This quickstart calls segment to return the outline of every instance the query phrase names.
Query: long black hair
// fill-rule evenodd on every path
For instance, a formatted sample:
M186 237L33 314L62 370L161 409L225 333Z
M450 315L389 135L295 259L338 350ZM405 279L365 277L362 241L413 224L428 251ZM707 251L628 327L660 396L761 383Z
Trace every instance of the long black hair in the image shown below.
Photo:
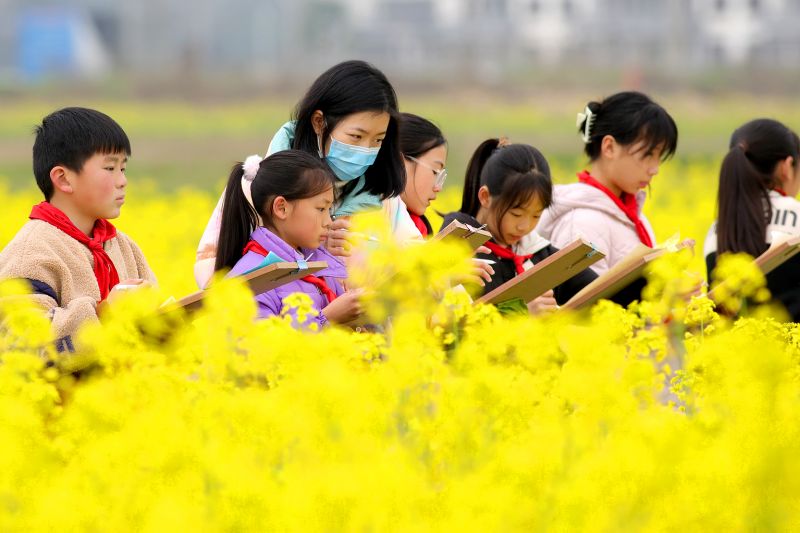
M525 206L533 197L538 197L544 209L552 204L552 182L549 164L541 152L532 146L523 144L501 145L500 139L488 139L479 145L469 161L466 174L460 211L475 217L481 207L477 191L483 186L487 186L494 203L493 211L495 219L495 226L499 231L501 219L509 210ZM502 235L495 236L504 239Z
M215 266L215 270L233 267L240 258L253 230L258 226L259 216L266 226L272 226L272 204L275 197L282 196L288 201L298 200L312 197L334 188L335 176L328 166L320 159L306 152L298 150L286 150L274 154L262 160L251 184L252 205L248 201L242 188L243 164L238 162L232 169L224 195L220 233Z
M772 217L772 208L769 198L769 191L781 185L775 175L776 165L788 157L793 157L795 168L800 164L800 141L797 134L778 121L770 119L756 119L735 130L730 141L730 150L723 160L720 171L718 196L717 244L718 252L745 252L753 256L759 255L766 250L766 228Z
M599 158L601 150L602 140L606 135L612 136L620 145L627 146L639 141L644 143L642 148L645 153L661 147L661 160L665 161L674 155L677 148L678 134L676 123L666 110L643 93L632 91L627 91L612 95L601 102L591 101L585 106L594 114L589 130L589 139L583 150L592 162ZM586 118L579 126L579 130L583 135L586 131Z
M324 114L325 126L322 132L321 146L325 146L330 134L342 119L353 114L363 112L387 112L390 118L388 128L375 161L365 172L364 191L377 195L384 199L399 195L405 188L405 172L398 140L398 126L399 114L396 94L391 84L383 73L366 62L353 60L340 63L327 70L315 80L294 111L295 135L292 147L313 154L318 154L319 141L312 122L313 113L318 110ZM354 179L342 189L342 195L349 195L358 184Z

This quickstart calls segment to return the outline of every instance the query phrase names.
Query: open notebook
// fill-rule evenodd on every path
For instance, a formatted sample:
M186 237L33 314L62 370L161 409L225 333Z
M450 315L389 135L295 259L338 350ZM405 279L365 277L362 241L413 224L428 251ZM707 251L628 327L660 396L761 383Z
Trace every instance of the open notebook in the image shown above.
M563 283L604 257L605 256L585 240L578 239L517 276L501 285L478 299L478 302L496 304L518 298L528 302Z
M472 250L476 249L492 238L491 233L483 229L485 225L478 228L454 220L430 239L432 240L439 240L462 239L469 245Z
M304 263L304 269L296 262L281 262L273 263L249 272L241 276L255 295L274 289L282 285L327 268L328 264L324 261L313 261ZM198 310L202 307L207 290L201 290L184 297L179 300L165 304L165 310L181 308L191 312Z
M769 273L793 257L800 252L800 237L796 236L783 235L774 240L769 248L765 252L755 259L755 262L765 275Z
M562 308L575 310L590 306L599 300L611 298L634 282L642 278L647 265L656 259L668 253L676 252L686 246L682 243L676 243L676 237L663 245L653 248L640 244L624 258L585 287L569 300Z

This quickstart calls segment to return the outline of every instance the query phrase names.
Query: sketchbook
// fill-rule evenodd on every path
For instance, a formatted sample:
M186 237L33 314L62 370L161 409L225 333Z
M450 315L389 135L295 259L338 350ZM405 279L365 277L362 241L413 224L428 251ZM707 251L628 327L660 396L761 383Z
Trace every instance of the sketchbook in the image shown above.
M585 287L569 300L562 308L575 310L590 306L601 299L607 299L613 296L637 280L643 277L644 271L648 264L660 257L672 251L677 251L685 246L682 244L652 248L640 244L624 258Z
M604 257L593 245L583 239L578 239L547 258L537 263L532 267L479 298L477 302L496 304L518 298L524 301L529 302L568 280Z
M460 222L454 219L452 222L430 239L433 240L439 240L462 239L469 245L472 250L475 250L486 242L492 238L492 234L484 229L485 225L477 228L471 226Z
M273 263L240 276L246 282L253 294L257 295L324 269L329 265L324 261L313 261L305 263L305 268L301 268L297 262L285 262ZM207 290L201 290L184 297L168 305L170 308L179 307L191 312L196 311L202 307Z
M800 237L787 237L773 242L771 246L765 252L755 259L755 262L765 275L777 268L800 252Z

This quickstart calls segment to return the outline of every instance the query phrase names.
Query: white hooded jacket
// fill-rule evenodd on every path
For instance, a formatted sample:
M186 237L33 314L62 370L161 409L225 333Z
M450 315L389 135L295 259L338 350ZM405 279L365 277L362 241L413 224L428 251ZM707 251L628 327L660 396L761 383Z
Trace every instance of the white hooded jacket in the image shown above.
M580 238L590 242L606 256L591 267L596 273L601 274L616 264L641 243L634 224L616 204L603 191L583 183L554 186L553 204L543 213L535 232L550 241L554 247L563 248ZM653 243L657 242L651 225L641 211L646 195L645 191L639 191L636 196L639 215Z

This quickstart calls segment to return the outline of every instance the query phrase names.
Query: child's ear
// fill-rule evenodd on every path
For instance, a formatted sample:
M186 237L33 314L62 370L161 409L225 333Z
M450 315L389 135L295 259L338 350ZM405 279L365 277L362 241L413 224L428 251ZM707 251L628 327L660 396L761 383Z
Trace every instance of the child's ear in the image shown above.
M777 165L777 170L778 176L779 181L784 185L791 182L795 177L795 162L794 157L788 156Z
M616 157L619 146L614 137L610 135L605 135L601 141L600 154L601 156L609 159L613 159Z
M485 208L489 208L491 203L491 197L490 192L487 186L485 184L479 188L478 193L478 198L481 206Z
M55 190L58 190L65 193L70 194L73 192L73 187L71 183L71 178L69 170L62 166L54 166L50 172L50 178Z
M322 135L322 133L325 128L325 121L324 116L321 110L315 110L312 114L311 120L312 126L314 130L317 135Z
M272 216L280 220L286 220L291 212L291 204L282 196L278 196L273 200L272 207Z

